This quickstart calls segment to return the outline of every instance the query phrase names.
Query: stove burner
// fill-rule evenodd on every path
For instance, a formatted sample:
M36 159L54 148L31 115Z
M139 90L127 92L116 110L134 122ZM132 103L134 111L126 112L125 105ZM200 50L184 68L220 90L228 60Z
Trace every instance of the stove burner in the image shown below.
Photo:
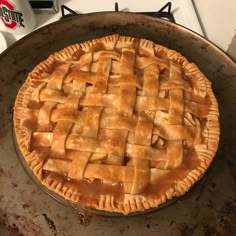
M171 2L167 2L160 10L153 12L133 12L135 13L142 14L153 17L157 18L161 18L169 21L175 23L175 19L171 11L172 4ZM61 9L62 15L61 19L74 15L82 14L76 12L65 5L61 5ZM119 7L117 1L115 4L115 12L119 12ZM68 13L64 12L66 11L70 13Z

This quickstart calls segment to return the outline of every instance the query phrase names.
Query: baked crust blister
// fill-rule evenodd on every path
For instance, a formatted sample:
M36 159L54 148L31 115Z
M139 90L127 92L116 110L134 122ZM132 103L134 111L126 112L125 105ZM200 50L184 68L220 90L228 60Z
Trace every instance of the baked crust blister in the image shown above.
M219 140L219 116L218 105L209 81L200 71L195 64L188 62L186 58L177 52L147 40L117 35L112 35L70 46L52 55L33 69L20 89L16 98L14 109L14 126L18 145L29 167L41 182L48 188L77 204L90 208L126 214L156 207L173 197L183 195L204 173L209 166L215 155Z

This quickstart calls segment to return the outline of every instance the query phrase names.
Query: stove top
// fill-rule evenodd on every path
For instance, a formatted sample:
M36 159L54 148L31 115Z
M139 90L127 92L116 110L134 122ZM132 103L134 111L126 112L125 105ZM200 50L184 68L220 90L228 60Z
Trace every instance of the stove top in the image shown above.
M143 12L132 12L134 13L141 14L149 16L156 18L161 18L169 21L173 23L176 23L172 10L172 4L171 2L167 2L163 7L158 10L154 11ZM61 11L62 15L61 19L69 17L69 16L83 14L79 12L70 8L65 5L61 5ZM114 9L115 12L123 12L125 11L123 10L119 10L119 6L118 2L115 2ZM129 12L130 11L126 11L124 12Z
M93 12L114 11L119 9L119 11L137 12L138 13L143 12L149 15L158 15L161 8L166 7L161 15L165 17L170 16L169 11L171 11L172 22L175 21L176 23L188 28L201 35L204 35L202 30L193 5L192 1L176 0L169 3L167 0L149 1L147 2L143 0L138 1L128 0L119 0L115 1L109 0L100 0L98 4L94 4L94 0L88 0L84 1L80 0L69 0L65 1L59 0L53 0L49 1L43 0L39 1L35 0L29 0L35 12L37 24L37 28L41 27L56 21L60 19L62 15L61 5L65 4L68 8L72 9L75 13L81 14ZM19 39L25 35L11 35L5 32L5 27L0 23L0 31L2 31L7 41L8 46L9 46ZM115 9L116 1L117 3L118 9ZM167 8L171 5L171 9Z
M120 11L141 12L154 12L159 11L162 7L166 5L168 0L148 1L148 5L144 0L134 2L133 0L119 0L115 1L109 0L100 0L98 4L94 4L94 0L88 0L84 1L80 0L69 0L67 1L58 1L59 6L60 6L62 2L68 7L76 12L81 14L86 13L94 12L111 11L115 11L114 7L116 2L118 3ZM171 1L172 5L171 12L175 19L177 23L190 29L202 35L203 33L192 2L191 0L187 1L179 0ZM59 7L55 13L50 17L48 16L45 22L45 14L41 11L44 14L39 14L37 15L39 27L46 24L47 24L59 19L61 15L61 11L60 7ZM57 5L56 0L52 0L55 6Z

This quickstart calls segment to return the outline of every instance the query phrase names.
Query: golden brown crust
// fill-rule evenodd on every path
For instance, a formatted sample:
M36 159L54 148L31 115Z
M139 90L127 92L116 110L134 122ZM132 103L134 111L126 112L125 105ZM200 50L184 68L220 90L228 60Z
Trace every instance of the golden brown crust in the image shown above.
M126 214L155 207L173 197L182 195L189 190L194 183L199 180L209 166L215 155L218 146L220 133L218 104L211 88L211 84L194 63L189 63L185 57L175 51L166 48L144 39L139 40L131 37L115 35L111 35L103 38L93 40L83 43L70 46L49 56L49 58L38 65L34 69L29 75L17 95L14 108L14 126L17 140L20 149L27 163L39 180L48 188L63 196L70 201L96 209ZM92 172L96 169L97 177L103 176L102 171L98 171L102 154L90 155L90 148L86 146L89 152L82 150L74 152L69 152L67 159L63 159L66 150L74 148L77 139L69 133L72 128L72 120L83 120L84 128L80 141L89 145L98 134L99 123L90 117L101 117L108 122L112 119L109 113L103 115L99 107L95 107L84 115L79 115L71 110L77 103L93 105L94 99L84 97L76 91L65 101L61 93L57 92L52 97L51 92L62 88L63 79L67 82L76 81L76 75L93 84L93 92L97 93L96 103L106 104L110 108L115 104L118 110L118 114L128 117L121 120L128 131L118 135L114 130L111 135L112 142L108 141L111 149L105 164L111 166L114 162L114 154L123 159L124 151L117 151L116 145L120 145L121 150L122 146L118 140L135 139L134 144L128 146L126 152L131 153L135 157L127 175L122 166L117 169L123 179L135 178L134 184L124 183L124 193L116 195L112 194L102 194L92 201L85 202L78 188L77 183L64 178L64 174L73 179L90 178ZM178 148L183 146L183 141L169 140L172 136L188 138L194 145L194 151L191 155L196 155L197 162L181 179L177 179L173 185L167 185L161 192L148 193L142 192L149 181L149 173L152 183L158 181L164 176L168 176L173 169L181 165L184 156ZM131 125L133 107L138 110L144 106L159 107L164 111L168 105L169 113L169 122L177 132L171 134L165 123L165 111L159 118L163 123L163 130L158 130L149 119L138 118L135 125ZM119 60L122 65L119 80L114 77L113 83L120 86L120 93L124 98L118 100L114 94L109 94L109 98L103 95L108 85L107 68L102 68L100 77L92 74L100 65L91 66L91 57L101 57L102 63L113 67L114 71L118 70L115 63L111 65L111 60ZM167 152L167 160L160 158L163 152L146 151L141 146L149 146L155 137L157 145L164 145L162 139L157 136L169 138L168 144L172 147ZM35 140L41 139L47 145L51 146L56 159L49 159L38 149L31 150L30 141L32 135ZM170 74L174 72L172 79L159 85L156 80L152 80L152 73L158 74L170 66ZM44 108L39 111L29 108L29 102L32 96L35 102L39 102L42 97L47 97L48 101ZM132 69L135 62L144 72L142 84L132 76ZM54 99L67 103L69 108L60 115L55 112ZM51 138L49 134L45 132L50 124L49 119L57 120L59 115L62 120L55 128L55 132ZM195 122L194 131L190 128L180 135L177 131L182 123L183 115L186 119L186 125ZM148 105L146 101L151 96L157 93L161 87L162 92L158 105L153 102ZM34 125L35 117L39 117L40 124L37 132L33 132L30 126ZM165 99L165 90L174 85L178 89L174 89L169 92L170 104ZM196 106L197 101L202 98L208 103L206 110L204 106ZM155 167L149 168L149 162L159 154L159 162L154 162ZM143 88L143 98L136 98L136 88ZM108 144L105 142L96 144L101 150L105 150ZM204 121L200 124L197 119L192 119L190 114L196 114ZM136 159L141 152L146 153L147 160ZM192 82L193 95L189 95L188 79ZM80 59L79 69L69 73L70 66L76 68ZM187 96L184 104L177 100L182 96ZM188 78L183 80L178 79L182 72ZM129 135L129 131L136 131L135 138ZM135 60L134 49L138 55L144 55ZM113 175L108 181L113 181L119 177ZM70 121L63 119L70 113ZM74 82L76 87L83 86L77 82ZM95 161L87 165L90 158ZM152 72L145 70L148 65ZM88 69L92 69L92 73L87 74ZM187 93L179 92L179 89L186 91ZM48 82L48 75L52 75L54 73ZM154 117L151 111L149 117ZM155 135L148 136L153 131ZM78 164L84 168L78 169ZM45 169L49 174L44 174ZM183 110L185 105L187 111ZM194 137L190 135L194 132Z

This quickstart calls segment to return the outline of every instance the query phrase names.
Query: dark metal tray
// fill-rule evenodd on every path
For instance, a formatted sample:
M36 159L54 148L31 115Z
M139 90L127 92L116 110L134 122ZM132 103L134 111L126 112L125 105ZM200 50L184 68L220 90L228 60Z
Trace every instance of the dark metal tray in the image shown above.
M0 127L0 224L5 225L24 235L89 235L208 235L236 235L236 131L236 109L234 109L236 101L236 64L226 55L211 43L189 30L175 24L162 20L131 13L118 13L104 12L74 16L52 24L35 31L17 42L0 55L0 108L1 112ZM30 71L41 61L47 58L49 54L59 50L71 44L115 33L139 37L143 37L178 51L197 64L204 73L211 81L220 106L221 137L219 150L206 176L189 193L169 206L150 213L131 217L105 217L94 213L89 219L90 224L86 227L81 224L81 216L71 208L60 203L51 198L33 183L22 167L17 157L12 136L12 109L17 91Z

